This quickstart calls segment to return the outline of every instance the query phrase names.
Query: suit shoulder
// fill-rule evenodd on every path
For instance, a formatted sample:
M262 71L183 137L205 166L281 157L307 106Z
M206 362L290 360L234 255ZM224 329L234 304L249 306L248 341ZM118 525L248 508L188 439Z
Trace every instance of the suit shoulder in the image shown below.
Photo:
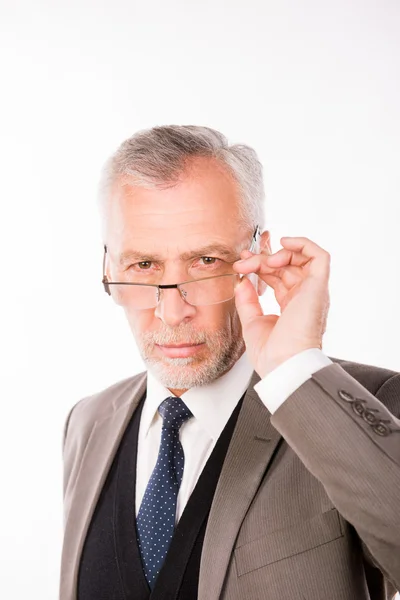
M333 362L338 364L355 379L369 391L374 395L376 395L385 383L392 378L400 375L400 373L391 369L363 363L333 357L329 357Z
M144 386L146 379L146 373L143 372L136 375L126 378L115 383L100 391L85 397L78 401L70 410L66 421L65 430L65 435L71 421L75 423L79 423L80 428L91 427L95 420L100 420L119 408L125 402L130 400L134 394L140 391Z

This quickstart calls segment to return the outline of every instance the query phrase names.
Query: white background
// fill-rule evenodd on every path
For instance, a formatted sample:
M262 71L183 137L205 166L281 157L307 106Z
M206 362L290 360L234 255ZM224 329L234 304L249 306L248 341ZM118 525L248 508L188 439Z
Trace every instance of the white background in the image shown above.
M254 145L266 169L267 219L275 251L282 235L303 235L311 238L332 253L331 308L324 350L334 356L400 370L399 267L400 115L400 6L397 0L276 1L264 0L143 1L128 0L0 1L1 78L0 111L0 162L1 340L0 353L1 417L0 424L1 490L0 597L7 599L53 600L57 597L62 528L61 434L67 410L82 397L143 369L121 311L114 307L100 287L102 250L95 199L99 171L105 159L123 139L139 129L159 124L203 124L221 129L232 141ZM275 308L270 297L265 309Z

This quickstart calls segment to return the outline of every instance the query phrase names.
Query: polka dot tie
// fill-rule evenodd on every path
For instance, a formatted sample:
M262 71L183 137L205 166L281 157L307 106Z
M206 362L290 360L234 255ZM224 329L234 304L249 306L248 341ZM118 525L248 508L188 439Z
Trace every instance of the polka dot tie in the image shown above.
M179 437L179 430L183 423L193 415L180 398L176 397L169 397L161 403L158 410L163 419L160 447L156 464L146 488L137 518L138 541L142 559L145 575L152 590L166 555L174 532L177 498L184 470L184 453Z

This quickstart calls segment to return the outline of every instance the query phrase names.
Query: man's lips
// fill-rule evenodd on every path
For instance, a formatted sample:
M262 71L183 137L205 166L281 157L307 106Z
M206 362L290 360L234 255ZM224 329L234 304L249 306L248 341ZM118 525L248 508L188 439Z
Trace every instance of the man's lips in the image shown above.
M171 348L191 347L194 346L199 345L201 344L193 343L182 343L178 344L163 344L161 345L162 347Z
M189 357L195 355L204 344L202 343L198 344L186 343L179 344L164 344L162 345L156 344L156 347L166 356L170 358L184 358Z

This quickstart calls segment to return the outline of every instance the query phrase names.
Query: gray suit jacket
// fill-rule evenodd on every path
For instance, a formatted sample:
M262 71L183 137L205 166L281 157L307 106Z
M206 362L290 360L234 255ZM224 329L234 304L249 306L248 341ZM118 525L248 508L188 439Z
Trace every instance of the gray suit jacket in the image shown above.
M380 600L392 598L400 583L400 374L385 369L332 359L334 364L322 369L294 392L272 416L252 388L259 379L255 374L246 394L215 492L203 546L199 582L198 600ZM126 426L146 387L146 373L122 381L95 395L83 399L71 410L66 423L64 441L64 538L61 565L60 600L75 600L79 562L86 533L100 492Z

